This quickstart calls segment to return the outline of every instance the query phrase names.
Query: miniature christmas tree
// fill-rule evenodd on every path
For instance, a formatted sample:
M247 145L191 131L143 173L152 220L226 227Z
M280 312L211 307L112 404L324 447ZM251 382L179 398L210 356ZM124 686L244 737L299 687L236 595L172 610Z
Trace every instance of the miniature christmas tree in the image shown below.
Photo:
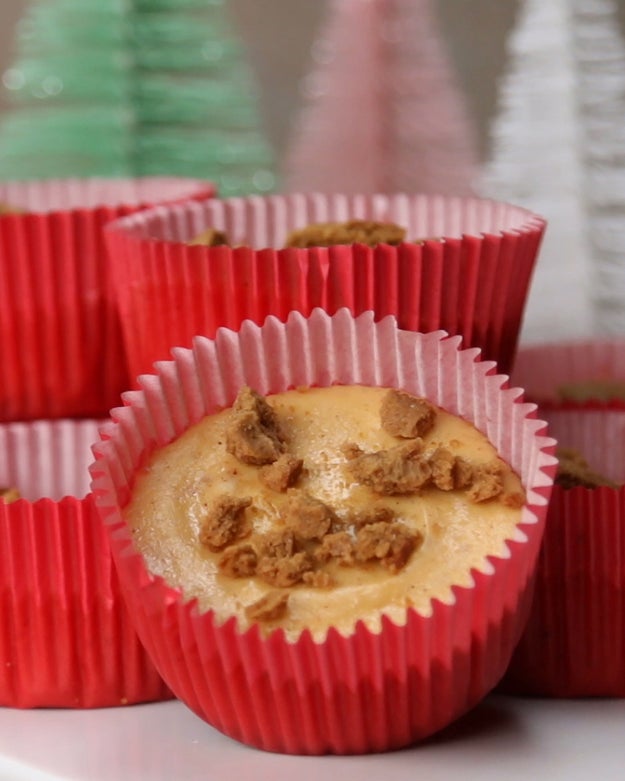
M271 152L260 126L255 88L242 48L231 26L224 0L34 0L17 31L17 60L2 78L7 89L10 111L0 126L0 175L4 178L40 178L44 177L174 175L200 177L215 181L221 195L272 190L274 183Z
M286 188L293 191L386 192L396 191L470 194L476 165L474 134L440 36L431 0L331 0L324 31L311 50L315 65L303 84L305 105L293 128L292 142L286 157L284 175Z
M486 195L520 203L548 217L549 223L527 306L523 340L536 341L578 337L597 331L622 333L625 327L625 309L622 303L625 286L625 168L622 119L625 107L625 47L619 35L614 3L609 0L526 0L520 11L517 27L509 41L510 67L501 86L501 111L493 127L493 153L484 175L481 191Z

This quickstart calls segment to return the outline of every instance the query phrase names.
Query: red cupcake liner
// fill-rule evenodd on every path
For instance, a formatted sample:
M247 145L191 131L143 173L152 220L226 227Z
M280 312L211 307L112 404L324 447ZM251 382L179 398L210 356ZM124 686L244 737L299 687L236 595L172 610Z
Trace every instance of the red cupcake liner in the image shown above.
M0 425L0 450L5 454L0 464L0 485L18 487L22 498L7 505L0 499L0 646L0 705L21 708L49 707L88 708L123 705L172 698L140 643L123 602L107 536L99 522L92 495L88 493L90 445L97 437L98 422L59 420L30 423L7 423Z
M512 381L524 387L527 397L541 404L551 404L562 405L562 397L559 390L564 385L593 381L618 383L625 386L625 339L611 338L578 340L525 346L518 352L512 372ZM594 401L605 401L605 399L594 399Z
M560 697L625 696L625 488L564 488L555 484L548 510L545 534L538 563L535 595L528 623L502 684L504 690L518 694ZM585 457L592 469L620 484L625 483L625 412L621 402L612 401L557 404L556 388L562 384L593 379L622 381L625 377L622 355L623 342L614 339L536 346L520 350L514 377L536 397L546 399L540 413L549 422L550 430L562 446L574 447Z
M219 326L238 328L246 318L260 324L270 314L284 320L291 310L307 315L318 306L331 314L346 306L355 315L371 309L378 318L395 315L401 328L425 332L440 328L463 337L466 346L479 346L487 359L496 360L502 371L508 371L513 359L530 281L546 222L527 210L494 201L416 195L295 195L237 198L148 210L140 215L118 221L106 231L121 314L123 333L132 377L151 371L154 361L168 358L171 345L190 346L193 335L213 336ZM406 226L409 239L435 237L422 243L408 241L397 247L381 244L374 248L361 245L306 249L281 249L290 230L315 222L355 218L386 220ZM235 248L189 246L185 243L209 226L225 231Z
M552 440L544 436L545 424L534 416L535 406L522 403L521 392L507 387L507 377L493 373L493 363L477 361L479 350L459 350L459 340L438 332L426 335L398 330L393 317L375 323L372 311L355 318L345 308L332 317L317 309L307 318L294 311L284 323L271 316L262 327L245 321L239 333L219 328L215 340L196 337L192 350L176 348L173 361L157 363L156 374L140 378L141 390L124 394L125 407L112 411L112 421L103 427L91 471L98 510L109 534L124 593L136 627L157 668L176 695L204 720L236 740L270 751L311 754L375 752L397 748L427 737L475 705L501 678L520 635L529 607L534 571L555 464ZM279 629L263 637L256 625L242 632L234 619L218 624L212 611L200 612L194 600L185 601L181 592L147 570L144 560L134 547L121 511L130 498L135 470L152 451L172 440L205 415L231 402L244 382L265 394L303 385L360 384L405 388L473 421L520 474L528 494L517 536L506 543L509 555L487 557L482 567L471 571L472 586L454 587L451 603L433 600L431 616L407 608L404 627L385 618L379 632L358 623L350 635L331 628L321 641L305 629L295 640Z
M124 354L119 321L111 292L111 280L102 233L103 226L112 220L158 202L171 202L185 198L206 198L212 194L212 185L197 180L150 178L135 180L76 179L0 183L0 201L23 211L0 216L0 347L3 363L3 380L0 390L0 421L63 417L90 417L103 415L119 401L120 393L129 386L129 376Z

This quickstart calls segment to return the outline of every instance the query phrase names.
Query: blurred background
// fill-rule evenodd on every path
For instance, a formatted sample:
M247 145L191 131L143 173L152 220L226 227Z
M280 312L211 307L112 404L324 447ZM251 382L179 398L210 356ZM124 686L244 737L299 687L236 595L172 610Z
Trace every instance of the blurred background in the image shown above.
M128 5L112 0L0 0L0 69L6 89L0 91L0 177L24 178L55 174L49 162L63 173L95 173L62 168L78 146L97 148L101 160L96 175L122 173L130 158L136 174L210 175L222 195L290 190L417 191L480 195L516 203L544 215L550 222L528 304L524 336L532 341L602 333L625 333L625 0L247 0L136 0ZM144 52L136 57L116 19L128 9L140 17L156 8L186 18L184 33L196 46L179 46L175 25L150 26ZM81 67L81 53L75 51L72 63L61 60L84 39L67 28L87 24L105 54L108 40L127 46L103 66L115 78L101 79L96 68ZM233 47L206 64L204 29L191 16L214 13L212 56L222 39ZM143 70L128 86L122 70L144 56L156 63L151 82ZM92 22L103 11L113 26L99 35ZM169 59L188 57L187 71L167 71ZM19 20L36 5L41 12L30 28ZM78 110L62 105L74 88L79 93ZM66 72L46 69L54 57ZM90 101L103 83L108 96ZM224 13L231 28L224 36L221 32ZM215 136L208 137L209 121L216 120ZM54 137L59 153L44 147ZM216 162L224 168L223 176L210 170ZM251 67L247 75L239 66L243 59ZM169 49L157 44L169 36ZM186 91L169 87L185 82ZM17 111L7 111L13 98Z
M230 0L230 10L238 31L247 44L249 55L260 85L262 113L271 142L278 148L285 143L290 123L299 101L299 85L310 59L310 47L326 12L327 0ZM459 78L466 92L467 101L478 128L481 153L486 156L488 141L487 127L495 108L497 78L503 69L505 40L513 23L518 3L514 0L435 0L441 27L449 46L449 50ZM0 0L0 69L4 70L16 54L14 40L17 23L28 4L28 0ZM0 94L0 112L6 101L4 95Z

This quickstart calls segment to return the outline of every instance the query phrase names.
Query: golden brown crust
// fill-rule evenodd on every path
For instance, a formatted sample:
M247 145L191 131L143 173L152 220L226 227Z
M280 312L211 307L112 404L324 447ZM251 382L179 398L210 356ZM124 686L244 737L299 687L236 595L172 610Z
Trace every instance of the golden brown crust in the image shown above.
M396 245L404 241L406 233L405 229L395 224L377 221L355 219L344 222L332 222L311 224L301 229L292 231L287 238L285 246L296 248L325 247L357 243L365 244L372 246L382 243Z
M239 498L223 494L207 511L199 535L200 543L213 551L221 551L226 547L247 534L249 530L246 522L245 511L253 502L249 497Z
M226 433L226 450L242 462L254 465L265 465L275 462L285 450L285 439L275 413L263 396L246 386L240 390L234 405Z
M229 241L226 233L222 231L212 228L208 228L187 242L189 246L207 246L211 247L229 245Z
M383 398L380 409L380 415L382 427L385 431L393 436L400 438L412 439L425 436L434 426L436 418L436 408L427 400L399 390L389 390Z
M558 459L558 465L555 483L566 489L582 486L588 488L593 488L604 486L615 488L620 487L615 482L593 471L581 453L574 448L558 447L555 454Z

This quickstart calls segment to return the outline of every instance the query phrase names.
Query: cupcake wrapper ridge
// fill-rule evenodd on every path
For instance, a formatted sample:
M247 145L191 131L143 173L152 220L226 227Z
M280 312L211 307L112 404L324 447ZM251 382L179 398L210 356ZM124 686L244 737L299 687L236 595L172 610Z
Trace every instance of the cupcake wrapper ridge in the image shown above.
M124 394L125 407L113 410L111 422L103 426L91 470L93 490L102 520L108 531L123 590L138 632L156 666L170 687L195 713L226 734L249 745L272 751L307 754L372 752L401 747L431 735L477 703L503 676L529 608L534 572L555 465L552 440L545 436L545 424L535 417L535 406L523 403L520 390L507 387L507 377L495 374L493 363L478 361L478 350L459 350L459 340L442 333L418 334L399 330L393 317L376 322L372 311L355 318L344 308L332 317L317 309L307 318L294 311L284 323L270 316L262 327L246 321L238 333L220 328L214 340L197 337L192 349L175 348L173 361L157 363L155 375L140 377L141 390ZM522 477L528 495L517 539L508 541L506 555L488 557L480 571L472 571L472 586L454 588L451 604L434 601L429 617L408 608L405 627L385 619L378 633L358 623L350 635L330 629L322 642L306 630L295 640L287 639L281 629L263 637L256 626L242 632L233 618L220 625L211 611L200 613L194 601L185 601L180 592L148 572L141 556L134 549L121 511L130 496L134 470L144 457L217 408L231 403L243 382L266 394L302 385L361 384L398 387L420 395L476 423Z
M151 371L155 361L169 358L171 345L190 346L193 335L214 336L218 327L238 328L246 318L260 325L269 314L285 320L291 310L308 316L317 306L332 314L346 306L355 316L371 309L379 320L388 314L396 317L400 328L424 332L440 329L463 336L465 346L481 346L485 358L497 361L501 371L509 371L514 356L527 293L545 225L543 218L518 207L487 200L401 195L295 195L234 198L152 209L110 225L106 232L131 376ZM397 246L380 244L373 248L361 244L306 249L282 248L290 230L321 221L340 221L357 218L395 222L408 228L408 240ZM209 226L225 231L233 247L200 247L186 244Z
M63 708L94 708L165 699L172 696L140 644L124 604L107 537L99 521L92 495L88 493L88 473L76 467L89 461L90 444L97 437L98 421L61 420L0 424L0 449L6 454L0 474L0 485L18 487L22 498L8 504L0 500L0 556L4 564L0 571L0 668L4 671L0 684L0 705L18 708L52 707Z
M150 178L134 180L77 179L0 183L0 201L20 210L0 216L0 348L3 360L3 381L0 387L0 421L66 417L98 417L119 403L121 392L130 385L122 337L102 231L107 223L158 202L211 196L211 186L197 180Z

